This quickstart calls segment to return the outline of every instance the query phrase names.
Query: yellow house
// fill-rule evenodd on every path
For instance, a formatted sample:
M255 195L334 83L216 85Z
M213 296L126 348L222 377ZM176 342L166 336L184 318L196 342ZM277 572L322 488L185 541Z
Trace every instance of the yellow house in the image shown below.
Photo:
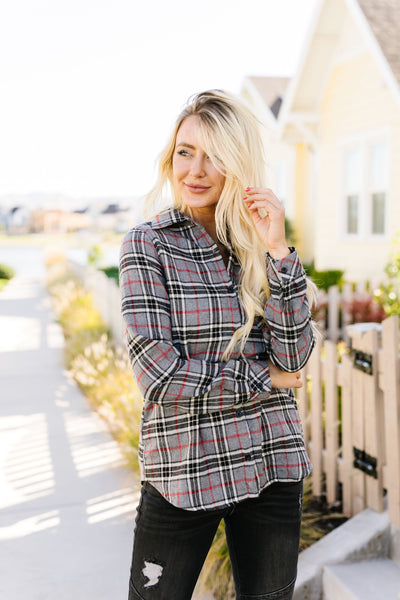
M281 188L279 170L286 175L287 197L281 195L295 228L299 251L305 261L314 260L317 269L344 269L347 280L378 279L389 256L392 238L400 228L400 0L319 0L297 73L274 97L274 78L248 78L244 83L242 93L256 110L266 129L266 155L274 175L269 179L279 195ZM260 106L263 102L268 118L263 117Z

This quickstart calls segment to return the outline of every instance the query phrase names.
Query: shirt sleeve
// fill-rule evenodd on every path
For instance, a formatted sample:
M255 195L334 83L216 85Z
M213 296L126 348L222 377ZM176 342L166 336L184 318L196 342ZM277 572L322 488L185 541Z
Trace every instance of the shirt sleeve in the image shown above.
M141 228L136 228L129 232L122 241L120 256L120 281L122 314L126 324L126 340L133 371L145 403L176 407L190 413L211 413L248 402L256 397L259 401L268 398L271 391L268 366L265 360L233 358L226 362L213 362L183 357L174 343L171 334L170 306L163 269L155 246L147 231Z
M265 307L265 315L267 323L267 333L269 347L270 359L278 368L286 372L295 372L304 367L307 362L315 344L315 334L312 323L308 300L306 293L307 285L306 276L296 250L291 247L291 253L283 259L275 260L267 253L267 270L270 289L270 296Z

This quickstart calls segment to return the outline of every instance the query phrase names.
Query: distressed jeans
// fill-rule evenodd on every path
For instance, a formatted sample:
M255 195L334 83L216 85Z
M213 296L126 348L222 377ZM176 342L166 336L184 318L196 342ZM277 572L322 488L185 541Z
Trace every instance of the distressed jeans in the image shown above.
M221 519L225 520L225 530L234 579L237 600L288 600L292 598L296 576L299 545L303 482L287 483L275 483L266 488L258 498L246 500L226 508L213 510L188 511L175 507L167 501L148 482L144 482L137 512L128 600L190 600L202 567Z

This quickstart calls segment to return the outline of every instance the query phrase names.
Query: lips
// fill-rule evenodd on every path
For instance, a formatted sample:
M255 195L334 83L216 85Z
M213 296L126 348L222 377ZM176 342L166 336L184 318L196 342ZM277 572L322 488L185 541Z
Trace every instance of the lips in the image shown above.
M209 190L210 188L210 186L204 186L196 184L191 184L185 183L186 188L193 193L195 193L200 194Z

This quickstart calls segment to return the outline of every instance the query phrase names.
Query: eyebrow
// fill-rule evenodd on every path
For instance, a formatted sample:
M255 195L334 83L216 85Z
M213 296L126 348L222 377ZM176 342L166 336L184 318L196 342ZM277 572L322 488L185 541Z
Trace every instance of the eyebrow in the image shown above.
M191 149L195 149L195 146L192 145L188 143L184 142L181 142L177 144L177 147L182 146L184 146Z

